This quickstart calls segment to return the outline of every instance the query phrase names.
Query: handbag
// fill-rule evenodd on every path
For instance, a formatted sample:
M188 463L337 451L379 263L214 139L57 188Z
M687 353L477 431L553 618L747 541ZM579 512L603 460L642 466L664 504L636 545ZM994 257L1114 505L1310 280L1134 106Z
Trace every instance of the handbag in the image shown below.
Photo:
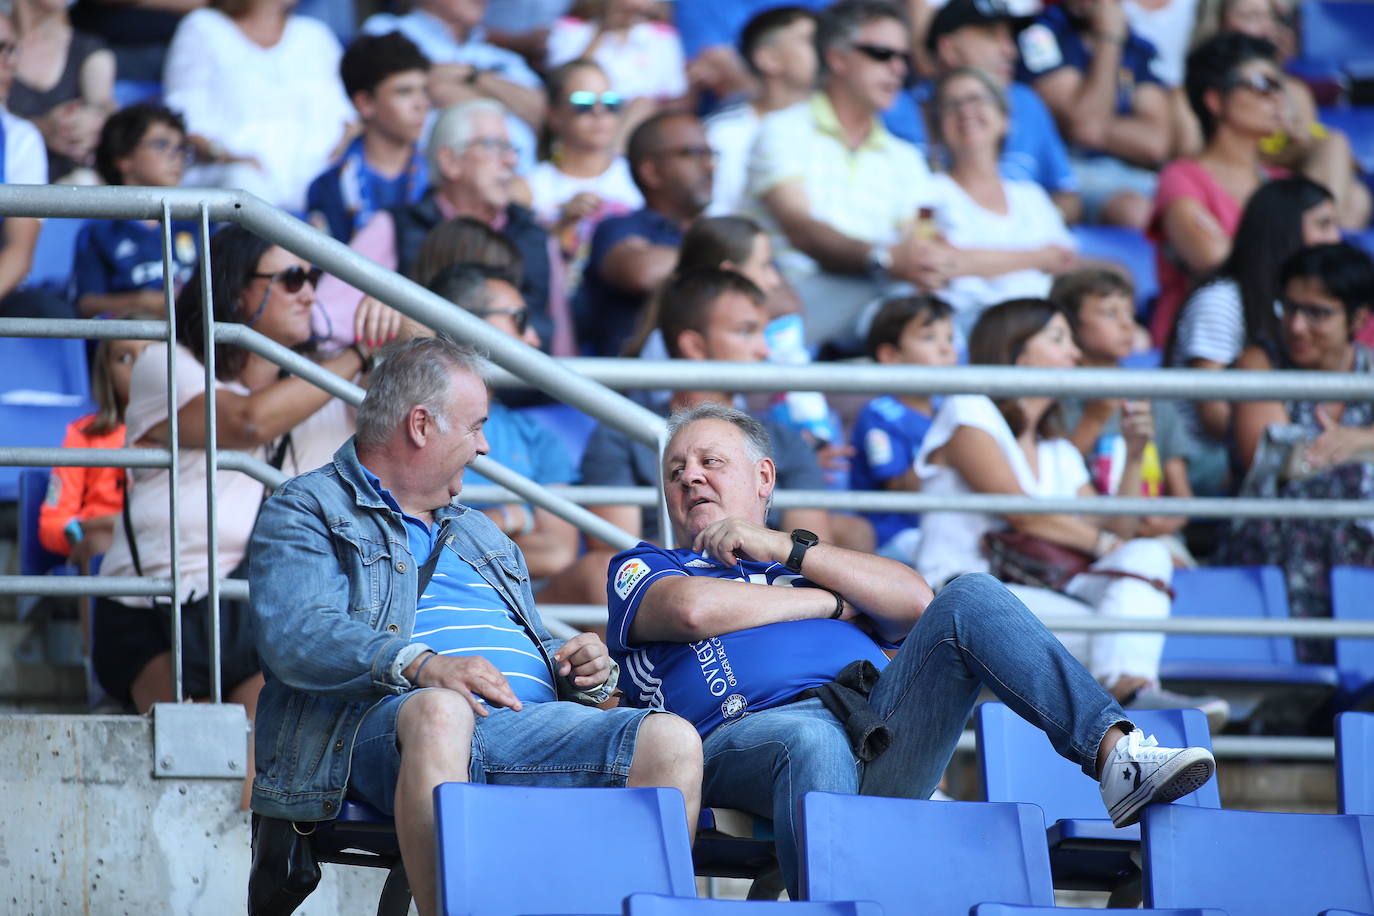
M989 562L989 572L1003 582L1062 591L1075 576L1088 575L1110 578L1127 578L1142 581L1173 599L1175 595L1173 588L1164 580L1124 570L1090 568L1095 557L1084 552L1052 542L1033 534L1009 530L987 531L982 540L983 551Z

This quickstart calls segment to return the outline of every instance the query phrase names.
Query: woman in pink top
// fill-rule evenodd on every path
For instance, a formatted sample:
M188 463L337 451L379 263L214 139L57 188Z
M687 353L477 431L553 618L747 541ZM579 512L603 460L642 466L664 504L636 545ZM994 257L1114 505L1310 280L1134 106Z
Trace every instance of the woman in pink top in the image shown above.
M1147 233L1156 244L1160 292L1151 321L1151 333L1157 347L1166 340L1182 302L1193 283L1218 267L1229 254L1232 238L1245 204L1254 190L1271 176L1260 161L1260 141L1278 128L1282 112L1282 84L1274 47L1269 41L1233 33L1215 35L1189 55L1185 85L1190 104L1200 122L1207 143L1197 157L1177 159L1162 169Z

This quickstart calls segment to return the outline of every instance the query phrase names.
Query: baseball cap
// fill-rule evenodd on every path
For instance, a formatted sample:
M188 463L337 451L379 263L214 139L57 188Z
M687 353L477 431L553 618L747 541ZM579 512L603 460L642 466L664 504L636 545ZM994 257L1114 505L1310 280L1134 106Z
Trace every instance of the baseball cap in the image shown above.
M939 38L967 26L1006 22L1015 30L1027 25L1034 18L1013 10L1007 0L950 0L937 10L930 24L926 38L926 48L933 53Z

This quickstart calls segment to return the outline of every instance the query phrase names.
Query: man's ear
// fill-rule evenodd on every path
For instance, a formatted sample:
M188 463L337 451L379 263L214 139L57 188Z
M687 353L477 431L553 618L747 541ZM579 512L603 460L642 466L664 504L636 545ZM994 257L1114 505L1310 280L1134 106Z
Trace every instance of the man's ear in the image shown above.
M422 448L433 434L436 428L434 420L428 409L419 404L411 407L406 416L405 427L407 437L412 445L417 448Z
M1348 330L1349 340L1354 341L1357 335L1369 321L1372 313L1370 306L1363 305L1356 308L1351 314L1350 322Z
M680 331L677 341L678 351L684 359L702 360L706 359L706 347L704 335L699 331L692 329Z
M889 364L897 362L897 349L895 345L889 342L880 343L875 349L874 354L875 361L881 364Z
M773 459L764 457L755 464L759 479L759 497L766 500L772 493L776 485L776 466Z
M373 117L376 109L375 100L373 93L366 90L360 90L352 95L350 100L357 111L361 119L365 121Z
M441 178L448 181L453 181L462 175L462 168L458 154L452 147L441 147L437 152L436 158Z
M637 166L638 178L645 188L657 189L661 186L661 182L656 157L650 156L641 161Z

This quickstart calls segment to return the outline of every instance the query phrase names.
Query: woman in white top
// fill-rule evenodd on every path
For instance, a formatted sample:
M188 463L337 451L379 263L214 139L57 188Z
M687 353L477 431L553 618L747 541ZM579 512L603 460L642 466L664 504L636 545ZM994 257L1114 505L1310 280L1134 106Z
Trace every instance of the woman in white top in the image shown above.
M612 90L602 67L590 60L574 60L552 71L547 77L548 113L539 151L541 160L526 178L531 194L531 206L538 220L558 239L565 258L571 260L584 253L597 223L603 219L637 210L644 205L625 158L615 151L621 119L621 97Z
M220 471L216 476L218 554L212 567L207 553L204 342L199 265L177 300L177 343L175 355L179 437L179 562L183 599L189 603L206 595L210 576L246 575L244 558L265 488L242 472ZM217 446L272 461L291 475L322 465L353 431L353 410L309 382L282 373L277 364L237 346L216 344ZM314 299L313 272L299 257L232 224L218 232L210 241L215 321L244 324L280 345L298 347L310 341ZM145 712L155 703L174 700L167 612L155 613L148 598L100 599L96 603L92 660L97 678L108 694ZM125 524L116 523L113 542L103 561L100 575L170 577L172 570L168 509L169 472L145 467L131 471ZM159 342L149 345L134 365L126 414L127 443L138 448L169 446L167 345ZM251 719L262 680L254 652L224 657L221 669L227 700L244 704ZM320 364L341 378L352 379L361 374L368 351L359 344ZM209 659L185 657L185 692L193 698L209 696ZM247 610L226 599L221 605L225 620L247 625Z
M950 274L955 278L937 294L955 308L960 326L967 330L984 307L1013 298L1042 297L1048 293L1053 274L1072 269L1076 262L1073 239L1057 207L1038 183L1003 179L999 169L1001 149L1009 128L1009 108L1004 90L982 70L961 67L944 75L936 84L931 111L932 138L948 157L948 173L934 176L938 204L934 226L955 249Z
M1095 557L1089 571L1072 578L1062 591L1019 585L1008 586L1039 616L1103 615L1161 619L1170 614L1169 594L1146 579L1168 585L1174 568L1167 548L1156 539L1134 538L1139 518L1057 514L991 515L982 513L936 512L924 514L917 567L936 588L960 574L990 570L982 548L985 533L1009 528ZM980 394L948 397L936 415L915 461L923 492L940 495L986 493L1091 499L1096 495L1080 453L1064 435L1056 402L1050 397L1031 396L994 401ZM1004 303L986 310L971 333L970 362L1068 370L1080 359L1066 314L1046 300L1025 299ZM1129 708L1197 706L1224 724L1227 704L1214 698L1185 698L1162 690L1157 679L1164 638L1160 633L1065 634L1059 638L1099 681ZM1120 421L1127 452L1118 493L1139 494L1142 455L1154 432L1149 413L1126 413ZM1092 569L1130 572L1131 578L1092 574Z
M335 36L319 20L290 14L290 0L213 0L209 7L192 11L179 23L168 50L164 71L165 104L183 114L199 162L186 172L185 185L245 188L278 206L303 210L307 185L331 163L333 151L341 147L355 113L344 92L338 70L342 50Z

